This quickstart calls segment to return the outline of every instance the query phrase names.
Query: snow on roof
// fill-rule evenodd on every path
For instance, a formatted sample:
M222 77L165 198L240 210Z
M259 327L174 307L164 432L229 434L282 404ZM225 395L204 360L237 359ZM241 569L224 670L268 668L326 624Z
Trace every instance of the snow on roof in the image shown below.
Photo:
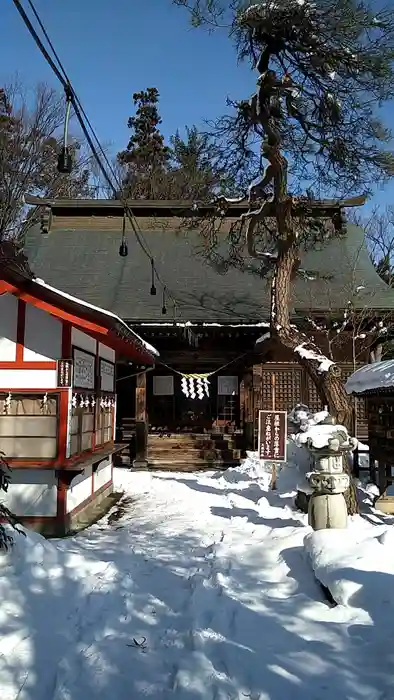
M43 279L35 277L33 281L42 287L47 289L66 299L70 300L79 305L99 312L115 320L120 324L138 340L146 349L150 353L155 356L159 356L159 352L154 347L148 343L131 328L119 317L111 312L81 300L48 284Z
M364 366L352 374L348 379L345 385L346 392L349 394L356 394L379 389L390 388L394 388L394 360L386 360L388 361L379 362Z

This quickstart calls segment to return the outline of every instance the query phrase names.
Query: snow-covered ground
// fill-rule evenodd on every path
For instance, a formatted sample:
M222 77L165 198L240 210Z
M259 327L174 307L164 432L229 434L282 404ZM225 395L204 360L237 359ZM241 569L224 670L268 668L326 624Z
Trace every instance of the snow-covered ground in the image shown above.
M141 698L185 700L337 700L391 700L394 696L394 627L393 604L394 542L390 535L390 520L372 513L370 506L368 517L353 519L348 532L311 533L304 515L293 510L296 470L291 464L278 474L278 492L269 491L269 475L251 458L242 467L222 473L176 474L117 471L116 478L126 495L109 516L96 525L71 539L47 542L37 535L17 536L14 550L0 558L0 700L137 700ZM332 586L341 600L335 608L327 602L311 568L325 583ZM365 552L360 565L355 561Z

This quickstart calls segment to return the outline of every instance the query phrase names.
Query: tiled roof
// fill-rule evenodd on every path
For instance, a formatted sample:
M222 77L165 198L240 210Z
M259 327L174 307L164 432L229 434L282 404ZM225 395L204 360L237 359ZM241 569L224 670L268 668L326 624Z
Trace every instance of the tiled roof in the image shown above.
M31 229L26 236L25 250L34 273L56 287L87 302L104 308L131 322L163 320L159 287L157 296L150 296L151 266L132 233L128 233L128 257L119 257L120 232L118 224L114 224L114 230L92 228L72 228L73 220L71 216L66 228L43 235L38 226ZM177 302L178 311L182 320L230 323L239 321L252 322L269 317L269 281L252 271L256 260L244 270L230 268L224 272L209 264L201 254L201 238L198 231L172 230L170 220L167 228L144 230L144 237L153 255L157 269ZM394 309L394 290L388 287L375 271L366 248L363 231L358 226L348 225L346 236L339 237L304 254L301 265L316 279L297 279L294 288L293 308L300 314L344 308L358 287L365 287L357 295L358 305L376 309ZM228 244L224 240L222 251Z

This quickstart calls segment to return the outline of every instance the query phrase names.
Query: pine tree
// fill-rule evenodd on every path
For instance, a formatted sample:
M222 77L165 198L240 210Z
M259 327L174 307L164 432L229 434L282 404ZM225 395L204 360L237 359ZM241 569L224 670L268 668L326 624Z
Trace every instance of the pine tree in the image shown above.
M308 186L314 189L317 196L343 197L362 192L394 175L394 154L389 150L390 133L380 119L379 107L394 97L394 13L391 9L373 12L363 0L266 0L262 2L246 3L242 0L175 0L176 4L190 7L194 24L228 24L240 60L247 60L258 75L256 91L250 98L233 103L233 113L217 121L217 137L232 175L252 162L261 172L249 191L250 212L246 218L246 240L249 254L271 267L271 334L293 352L309 373L323 400L344 424L351 428L352 418L351 403L345 392L339 368L334 362L326 372L322 370L322 353L290 320L291 299L294 281L299 274L301 248L326 240L341 228L338 222L325 221L323 226L308 214L309 198L302 194ZM256 250L256 235L260 222L269 217L275 224L270 228L271 250ZM305 202L305 216L296 218L294 210ZM260 154L256 153L255 142L260 142Z
M0 491L7 492L8 490L11 478L11 471L5 459L4 453L0 451ZM23 531L18 528L18 520L4 504L0 502L0 518L4 521L12 526L15 531L22 533ZM10 533L0 521L0 550L7 550L12 545L13 539Z
M174 199L179 199L199 201L208 199L225 192L229 186L224 167L220 163L209 135L200 132L196 126L186 127L186 137L182 138L179 131L170 139L172 149L171 188Z
M166 199L168 192L168 179L167 175L171 152L170 148L165 143L164 138L159 129L162 121L158 112L159 93L155 87L133 94L133 101L136 108L136 114L128 119L128 128L133 131L126 149L118 154L118 160L124 167L125 171L123 184L125 195L132 199Z

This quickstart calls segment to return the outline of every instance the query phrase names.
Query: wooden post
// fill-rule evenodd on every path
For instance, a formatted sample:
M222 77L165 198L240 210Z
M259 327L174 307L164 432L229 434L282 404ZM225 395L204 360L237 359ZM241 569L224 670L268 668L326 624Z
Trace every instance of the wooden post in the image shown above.
M133 467L147 467L148 463L147 458L148 426L147 422L146 399L146 372L139 374L136 378L136 411L135 415L136 443L136 456L133 462Z
M242 423L244 443L245 450L254 450L254 423L253 400L253 373L249 371L244 374L241 386L241 392L240 403Z
M271 386L272 406L272 410L275 411L276 409L276 377L274 371L272 371L271 376ZM272 467L271 490L277 490L277 477L276 464L274 463L273 462Z

